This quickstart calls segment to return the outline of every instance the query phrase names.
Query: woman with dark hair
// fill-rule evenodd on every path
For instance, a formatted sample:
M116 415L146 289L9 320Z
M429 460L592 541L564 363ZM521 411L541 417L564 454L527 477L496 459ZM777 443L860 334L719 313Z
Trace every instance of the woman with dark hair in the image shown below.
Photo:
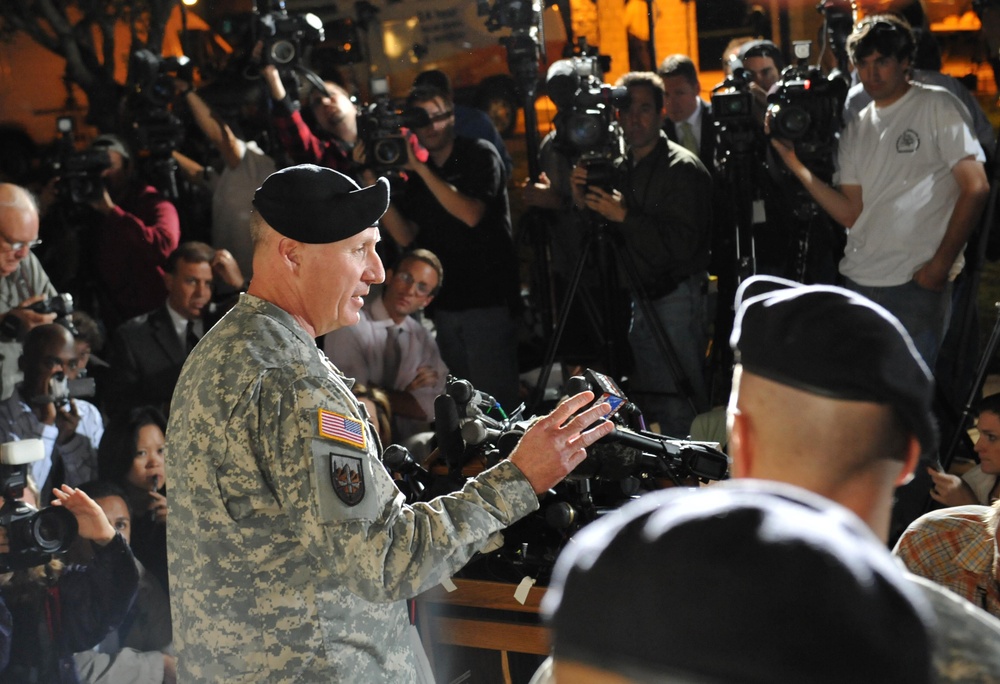
M134 554L150 572L158 578L166 591L168 589L166 547L166 534L167 508L164 451L166 421L162 413L152 406L142 406L134 409L110 422L103 436L98 453L99 478L120 485L126 492L129 504L133 511L131 546Z

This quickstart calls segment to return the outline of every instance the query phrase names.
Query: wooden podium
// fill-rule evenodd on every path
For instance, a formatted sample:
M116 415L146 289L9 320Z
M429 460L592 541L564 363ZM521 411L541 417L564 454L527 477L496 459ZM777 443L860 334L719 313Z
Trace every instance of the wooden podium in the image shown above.
M457 590L450 592L439 585L416 598L417 623L425 650L433 668L441 647L463 647L499 651L503 680L507 684L512 683L507 652L547 655L549 651L548 630L540 624L539 607L545 588L533 587L529 589L525 603L521 604L513 596L518 585L508 583L478 580L454 579ZM512 613L523 619L512 619Z

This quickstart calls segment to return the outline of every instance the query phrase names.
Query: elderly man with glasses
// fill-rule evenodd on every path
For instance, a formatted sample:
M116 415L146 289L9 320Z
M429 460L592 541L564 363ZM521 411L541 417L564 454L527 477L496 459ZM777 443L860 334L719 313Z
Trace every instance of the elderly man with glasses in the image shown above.
M370 388L379 388L387 393L393 416L393 439L403 440L418 432L428 430L430 421L434 419L433 407L435 398L444 392L448 369L442 360L435 340L421 322L411 315L424 309L435 298L443 283L443 270L439 259L430 250L418 249L402 255L395 268L387 269L385 286L381 298L367 298L358 325L333 330L324 337L324 349L329 358L345 375Z
M24 336L34 327L54 322L55 313L43 314L32 310L29 306L57 294L56 290L38 260L30 250L38 244L39 219L36 201L28 191L16 185L0 183L0 313L0 330L0 400L11 396L15 385L22 377L18 365Z

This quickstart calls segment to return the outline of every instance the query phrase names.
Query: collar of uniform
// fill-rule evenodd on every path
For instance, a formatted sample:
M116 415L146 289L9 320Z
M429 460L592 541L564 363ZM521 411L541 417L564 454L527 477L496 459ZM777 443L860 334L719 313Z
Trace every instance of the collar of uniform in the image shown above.
M287 311L268 301L246 293L241 293L237 307L244 308L256 313L271 317L286 327L299 339L304 343L316 347L315 341Z

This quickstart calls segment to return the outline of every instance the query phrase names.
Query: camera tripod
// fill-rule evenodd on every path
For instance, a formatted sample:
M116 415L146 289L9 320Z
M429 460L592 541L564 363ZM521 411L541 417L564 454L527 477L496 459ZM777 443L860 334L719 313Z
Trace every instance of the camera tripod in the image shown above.
M575 298L580 294L580 283L590 255L595 255L598 264L599 289L602 299L600 308L601 320L606 328L613 319L614 309L613 292L614 272L621 274L627 290L648 322L660 352L679 394L696 415L700 409L695 399L696 394L692 380L687 375L674 347L666 333L649 298L639 280L634 260L626 247L622 245L621 231L589 210L586 230L581 252L576 264L547 348L532 405L537 408L542 399ZM592 319L597 334L601 341L601 358L612 377L620 377L622 368L615 348L616 342L611 335L603 335L598 322Z

